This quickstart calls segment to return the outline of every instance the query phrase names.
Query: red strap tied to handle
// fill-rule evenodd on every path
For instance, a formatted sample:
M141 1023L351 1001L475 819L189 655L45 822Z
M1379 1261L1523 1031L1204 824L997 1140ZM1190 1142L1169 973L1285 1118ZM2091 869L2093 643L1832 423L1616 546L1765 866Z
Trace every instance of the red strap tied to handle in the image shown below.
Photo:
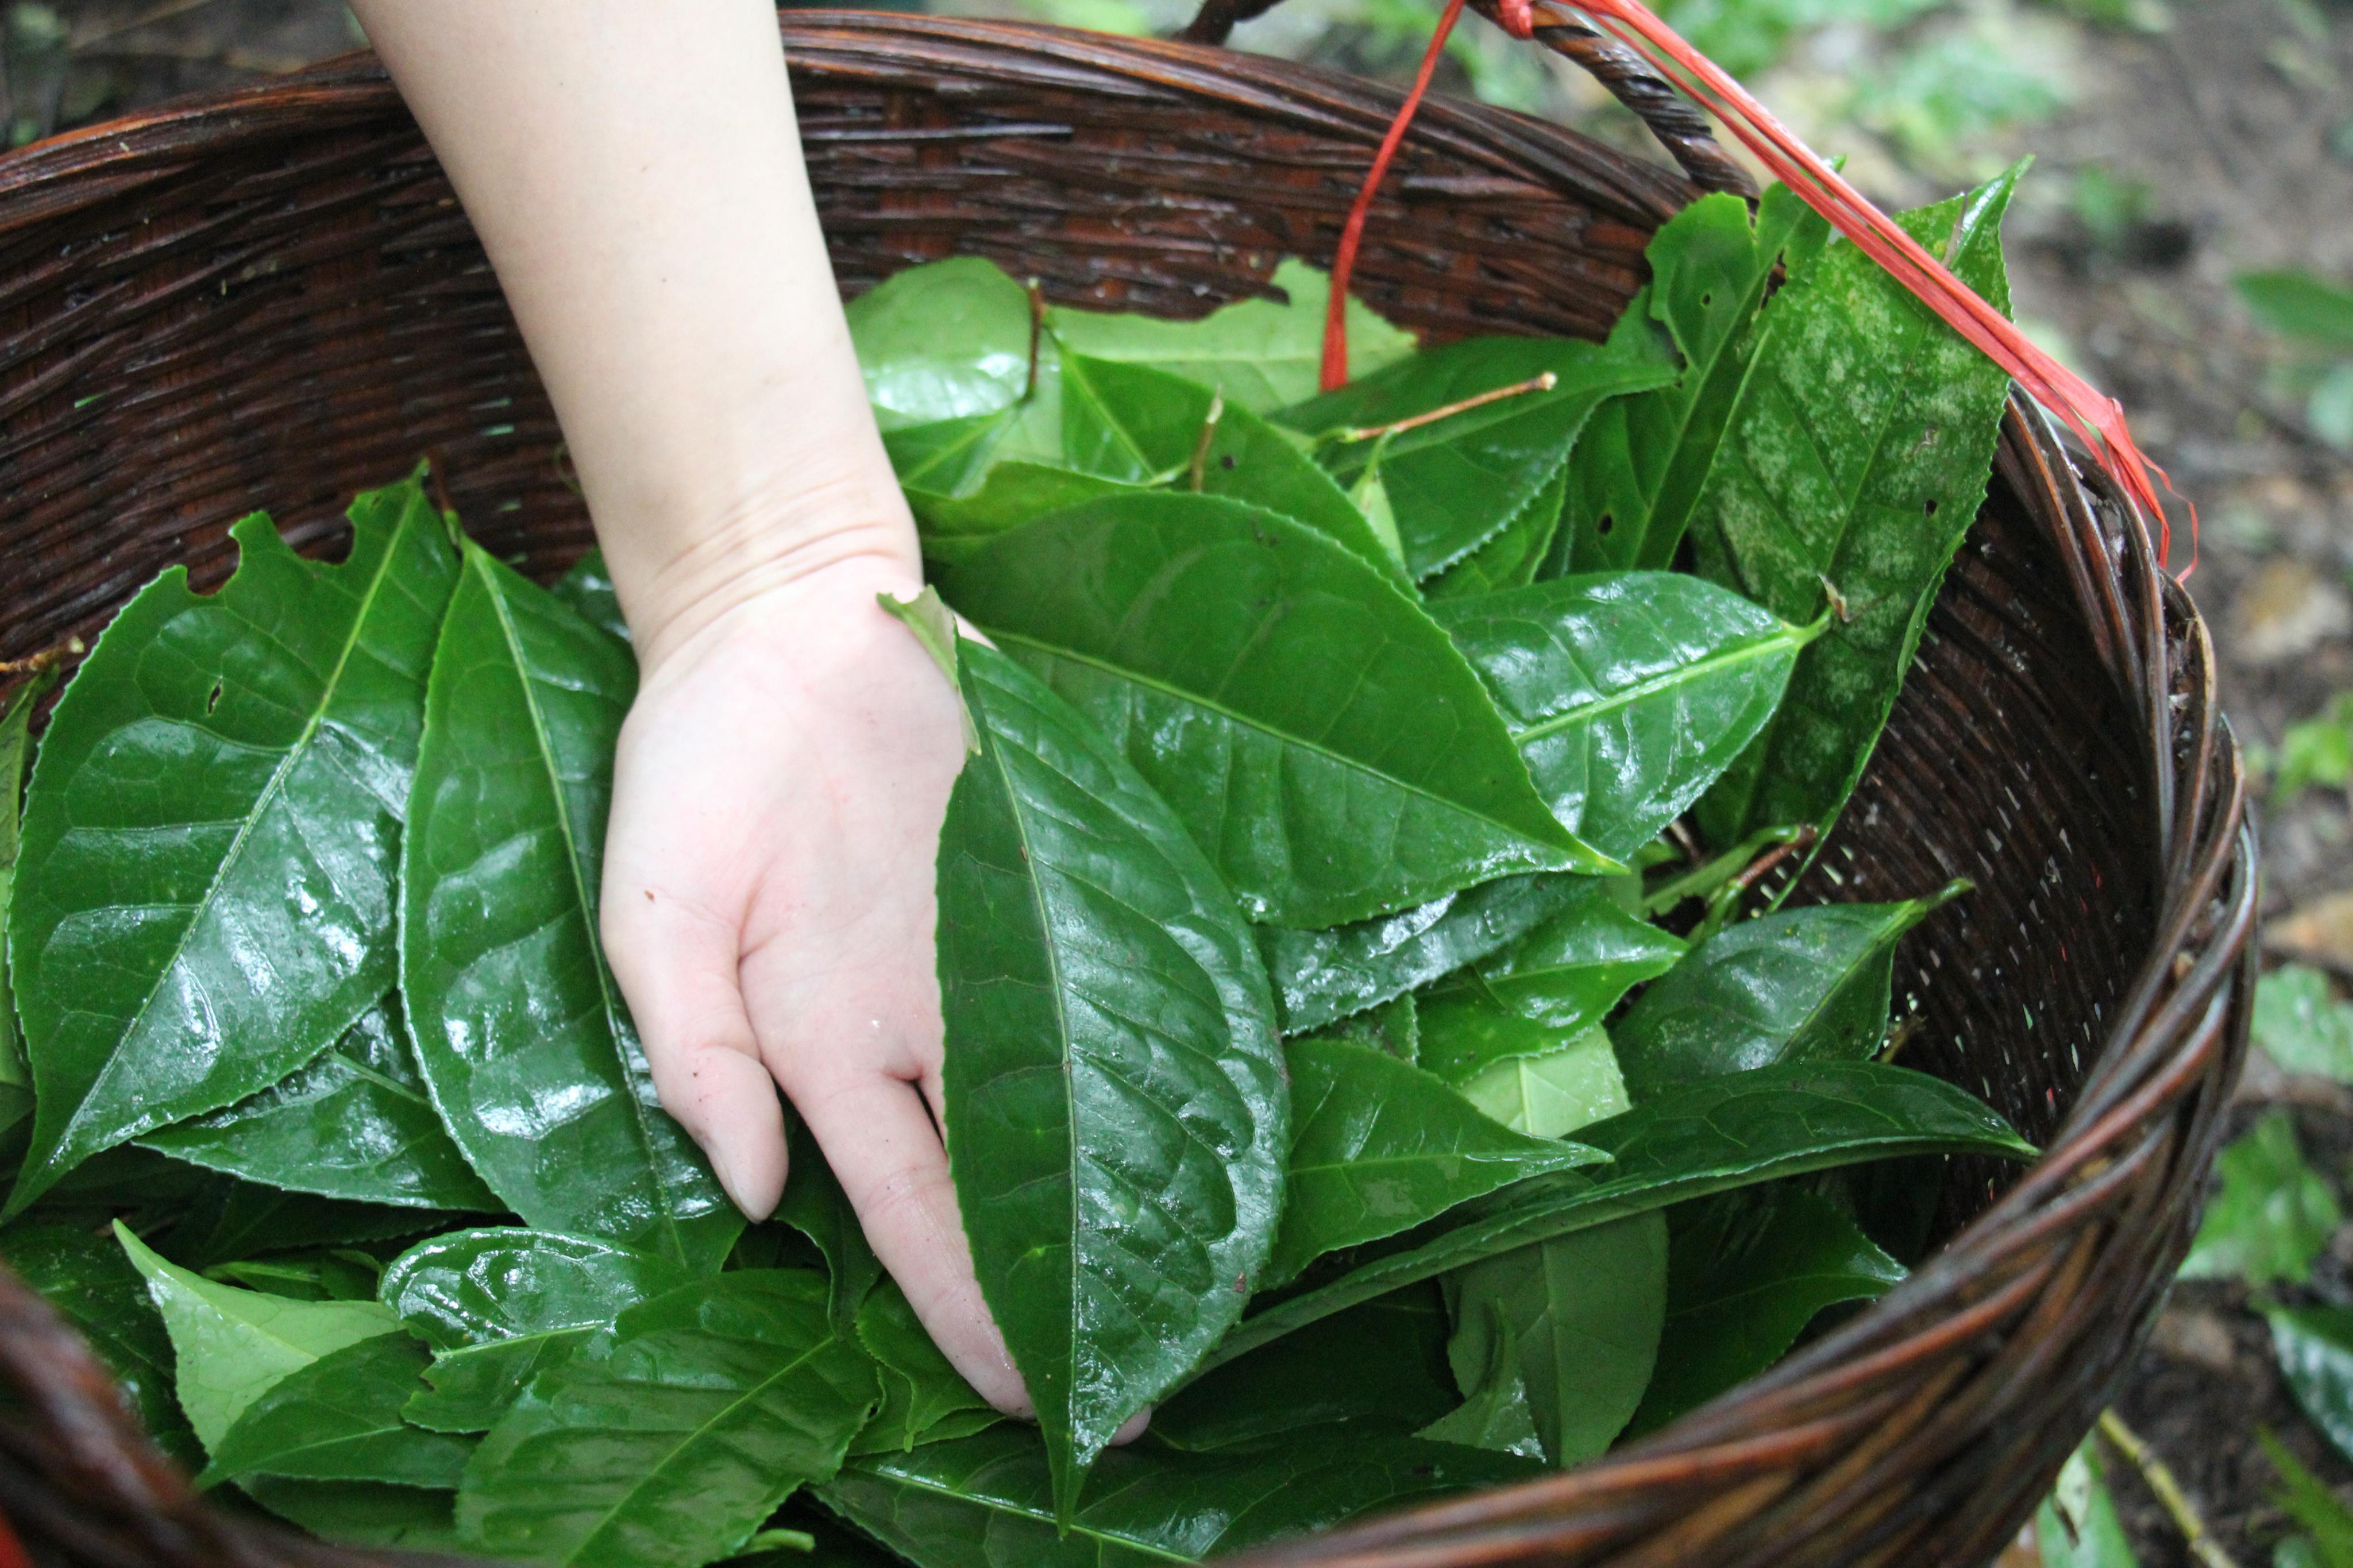
M2170 552L2170 524L2150 476L2171 491L2166 473L2139 451L2120 405L2042 349L1799 141L1738 82L1673 31L1640 0L1575 0L1576 7L1639 54L1715 117L1785 184L1994 363L2077 437L2122 491L2158 523L2160 561ZM1348 215L1334 265L1322 363L1322 386L1332 391L1346 381L1345 300L1370 205L1425 94L1441 50L1461 11L1462 0L1449 0L1412 89L1391 123ZM1498 21L1515 37L1534 37L1535 0L1497 0ZM2195 568L2198 513L2190 507L2192 558L2182 577Z

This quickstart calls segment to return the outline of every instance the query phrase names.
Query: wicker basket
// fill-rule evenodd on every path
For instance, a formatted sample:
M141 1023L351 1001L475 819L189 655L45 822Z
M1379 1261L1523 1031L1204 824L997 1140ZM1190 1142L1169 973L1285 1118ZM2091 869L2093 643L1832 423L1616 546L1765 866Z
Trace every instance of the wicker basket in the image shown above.
M2143 521L2081 474L2037 416L2012 407L1989 500L1947 580L1876 762L1801 898L1899 898L1965 875L1978 889L1907 947L1897 994L1923 1017L1905 1060L1980 1091L2049 1152L2026 1173L1956 1163L1943 1197L1943 1250L1889 1298L1771 1373L1609 1459L1519 1488L1427 1507L1259 1554L1262 1564L1978 1564L2010 1537L2127 1366L2186 1246L2246 1033L2254 859L2204 627L2155 559ZM304 549L337 548L343 500L433 452L469 524L490 547L551 575L589 542L548 407L470 226L396 97L371 61L354 58L248 91L121 121L0 160L0 659L93 634L133 588L172 561L211 583L230 566L227 524L266 505ZM1257 291L1283 255L1324 258L1397 96L1390 89L1195 44L1149 44L1033 27L844 13L795 13L786 28L816 185L845 289L951 252L988 255L1061 300L1188 316ZM1641 247L1694 184L1557 129L1476 106L1429 105L1375 214L1357 286L1377 309L1424 331L1603 332L1642 277ZM0 1499L38 1562L83 1565L367 1563L208 1510L134 1432L79 1342L0 1270ZM1620 90L1659 122L1697 182L1735 185L1739 175L1640 76L1620 70Z

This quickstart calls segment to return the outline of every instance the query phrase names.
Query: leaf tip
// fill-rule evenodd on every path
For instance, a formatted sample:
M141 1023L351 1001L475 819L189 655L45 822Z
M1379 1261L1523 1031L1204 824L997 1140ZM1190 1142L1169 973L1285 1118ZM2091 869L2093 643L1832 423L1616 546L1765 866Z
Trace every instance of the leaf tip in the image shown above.
M876 594L877 603L888 614L906 626L933 658L958 693L966 755L977 754L981 749L978 731L968 704L963 700L958 652L959 630L955 617L933 585L926 585L912 597L903 599L888 591Z

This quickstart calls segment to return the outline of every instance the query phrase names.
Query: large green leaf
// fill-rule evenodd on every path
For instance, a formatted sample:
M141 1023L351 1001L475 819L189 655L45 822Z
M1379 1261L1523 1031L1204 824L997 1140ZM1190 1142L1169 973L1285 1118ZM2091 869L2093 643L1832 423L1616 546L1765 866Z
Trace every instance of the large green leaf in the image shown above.
M1333 1525L1376 1508L1416 1498L1529 1479L1542 1470L1529 1460L1351 1426L1295 1432L1265 1446L1191 1454L1145 1444L1107 1454L1064 1532L1058 1530L1052 1478L1037 1436L1018 1427L1001 1427L959 1441L854 1460L819 1493L821 1500L920 1568L1134 1568L1194 1561Z
M139 1270L164 1322L174 1352L176 1395L195 1434L209 1452L253 1402L290 1373L346 1345L399 1331L399 1321L387 1308L367 1301L301 1301L216 1283L164 1260L118 1221L113 1232L132 1264Z
M1829 609L1832 624L1800 657L1778 715L1703 803L1702 822L1716 843L1734 843L1756 826L1831 820L1858 780L1912 659L1937 585L1985 494L2009 377L1852 244L1831 246L1790 280L1758 319L1734 411L1691 521L1698 571L1792 622L1810 622ZM2008 303L1999 226L2020 172L2013 170L1974 195L1902 216L1907 232L1942 253L1956 275L1999 308Z
M1410 574L1419 581L1467 556L1500 531L1555 480L1592 410L1609 397L1660 385L1673 376L1672 363L1651 343L1628 338L1606 346L1564 340L1480 337L1418 354L1338 390L1282 411L1278 421L1313 436L1382 428L1550 374L1557 379L1550 390L1528 390L1398 433L1385 441L1327 439L1318 458L1345 487L1353 487L1377 458L1379 474Z
M1579 1145L1524 1136L1486 1118L1438 1078L1379 1050L1335 1041L1303 1039L1287 1045L1292 1099L1292 1144L1282 1226L1261 1280L1263 1288L1278 1288L1324 1254L1391 1236L1429 1221L1458 1205L1532 1175L1598 1163L1594 1152Z
M1194 1451L1255 1443L1282 1434L1348 1422L1378 1427L1418 1426L1440 1417L1455 1405L1456 1393L1445 1353L1449 1332L1447 1310L1438 1285L1429 1281L1382 1296L1263 1347L1197 1380L1155 1410L1150 1430L1155 1441Z
M1544 1442L1538 1435L1516 1331L1495 1300L1482 1300L1472 1305L1482 1321L1475 1339L1462 1339L1463 1356L1455 1372L1463 1390L1462 1403L1443 1417L1421 1428L1416 1435L1430 1440L1454 1443L1539 1459L1545 1457Z
M1417 1000L1417 1020L1422 1028L1419 1063L1458 1088L1504 1059L1551 1054L1606 1017L1634 986L1669 971L1685 951L1682 941L1625 910L1606 881L1591 878L1572 884L1567 907L1517 941L1431 987Z
M946 1032L944 1140L980 1285L1037 1409L1065 1500L1119 1425L1169 1387L1235 1321L1274 1240L1289 1136L1288 1100L1264 972L1230 896L1167 808L1079 715L1002 654L962 644L960 684L980 734L951 798L940 850L938 953Z
M257 1476L240 1483L238 1488L267 1510L328 1542L360 1548L398 1548L412 1552L452 1553L463 1549L452 1516L452 1492L377 1482L323 1482Z
M623 1311L613 1329L537 1378L476 1450L459 1491L457 1521L475 1550L549 1563L691 1568L735 1553L792 1490L830 1478L877 1398L873 1364L829 1316L826 1279L808 1271L746 1270L705 1279Z
M504 1207L472 1171L441 1123L427 1095L395 996L388 996L364 1016L331 1048L274 1086L223 1110L148 1134L142 1142L178 1159L258 1183L344 1200L491 1214Z
M2266 1312L2280 1373L2295 1400L2314 1424L2342 1454L2353 1458L2353 1309L2321 1306L2303 1308L2275 1308Z
M1657 1370L1633 1426L1650 1431L1774 1365L1822 1310L1840 1303L1875 1299L1905 1278L1905 1268L1876 1246L1834 1205L1797 1183L1722 1194L1671 1209L1667 1312Z
M216 1445L199 1486L248 1474L335 1481L373 1481L442 1489L456 1488L475 1440L424 1429L405 1423L401 1414L430 1358L426 1347L406 1334L380 1334L335 1350L288 1374L252 1401Z
M1588 880L1573 875L1536 874L1506 878L1444 895L1412 909L1326 930L1305 931L1262 925L1257 932L1275 991L1285 1034L1301 1034L1395 998L1493 952L1576 902Z
M2216 1162L2217 1190L2212 1194L2180 1272L2184 1278L2236 1279L2255 1289L2279 1282L2300 1286L2308 1279L2314 1260L2325 1251L2343 1215L2329 1179L2306 1163L2289 1110L2274 1107L2224 1149Z
M1377 1049L1409 1063L1418 1063L1419 1048L1418 1005L1413 994L1409 993L1335 1022L1306 1037L1335 1040Z
M1655 837L1727 769L1775 713L1797 658L1815 632L1790 626L1715 584L1678 573L1630 573L1556 579L1505 593L1433 605L1431 610L1483 679L1516 739L1535 784L1560 821L1601 853L1622 860Z
M26 771L34 752L28 730L34 706L58 678L54 666L25 681L0 709L0 1128L22 1120L32 1109L32 1077L18 1034L5 958L12 890L20 842L20 813Z
M1574 1172L1539 1177L1461 1206L1430 1226L1385 1245L1380 1255L1245 1318L1202 1365L1219 1366L1312 1322L1399 1287L1522 1247L1715 1192L1860 1162L1936 1152L1961 1152L2022 1160L2035 1152L1997 1114L1960 1089L1919 1073L1872 1061L1774 1067L1679 1087L1626 1112L1579 1130L1579 1141L1613 1154L1615 1163L1600 1182Z
M554 595L587 621L602 627L624 642L632 640L610 574L600 550L591 549L549 589Z
M1218 863L1254 919L1303 927L1365 918L1513 871L1607 867L1556 821L1534 790L1502 721L1460 653L1391 580L1324 538L1288 520L1218 497L1158 494L1097 501L1018 530L948 572L941 586L949 600L1102 728Z
M630 1306L685 1285L691 1278L677 1263L600 1240L508 1227L451 1231L412 1247L385 1269L379 1298L438 1352L426 1377L431 1389L413 1389L406 1417L436 1431L486 1431L539 1371L568 1357L579 1343Z
M636 1030L598 946L596 904L614 742L636 683L628 650L470 542L433 667L402 861L401 986L420 1066L446 1126L491 1189L532 1226L609 1236L700 1269L716 1268L743 1223L697 1150L659 1106Z
M904 480L906 497L916 518L923 553L935 570L963 561L1000 535L1033 520L1101 497L1144 492L1148 488L1026 458L985 464L983 476L966 491L944 494L925 490L913 479Z
M203 1454L174 1394L173 1345L143 1279L110 1235L86 1228L26 1222L0 1232L0 1255L17 1275L80 1331L113 1374L145 1429L165 1453L191 1467L202 1463Z
M197 1270L269 1254L321 1247L351 1247L417 1235L449 1224L448 1214L411 1207L347 1202L280 1189L212 1173L151 1153L160 1165L193 1175L202 1184L194 1194L174 1205L179 1210L158 1241L174 1262Z
M902 270L847 306L849 329L878 421L885 430L997 413L1021 399L1029 382L1033 329L1031 306L1026 289L992 263L976 258L957 258Z
M1540 1055L1515 1054L1491 1063L1461 1084L1462 1096L1485 1114L1510 1128L1537 1138L1557 1138L1588 1123L1622 1113L1630 1104L1609 1037L1600 1026L1593 1026Z
M1546 1458L1566 1466L1606 1451L1642 1402L1659 1348L1667 1293L1668 1246L1665 1218L1651 1211L1487 1258L1453 1276L1459 1328L1448 1352L1467 1394L1475 1392L1497 1358L1493 1338L1499 1324L1510 1336L1527 1408Z
M881 1406L861 1432L850 1451L860 1453L910 1449L919 1442L967 1434L1001 1418L939 1352L896 1282L886 1278L865 1300L856 1315L857 1341L876 1363L884 1394Z
M104 632L52 714L28 794L10 925L8 961L38 1098L31 1145L6 1212L15 1214L84 1158L144 1132L264 1089L334 1042L395 982L395 859L424 710L426 673L455 573L444 525L414 482L361 496L349 510L354 536L348 560L333 566L302 561L259 513L235 526L240 566L218 593L196 595L177 566L139 592Z
M1718 194L1691 203L1655 233L1646 251L1651 279L1627 307L1619 332L1666 335L1683 369L1674 383L1605 403L1584 431L1571 472L1565 521L1570 569L1579 572L1632 568L1663 570L1672 565L1736 400L1747 363L1738 352L1777 264L1786 255L1794 275L1828 237L1828 225L1782 185L1767 189L1754 215L1741 197Z
M2112 1498L2099 1472L2096 1443L2088 1436L2063 1467L2051 1497L2038 1510L2033 1529L2042 1568L2140 1568ZM2290 1568L2284 1555L2274 1557L2274 1568Z
M1563 503L1574 464L1565 465L1500 531L1472 552L1421 585L1424 596L1432 602L1476 597L1525 586L1536 578L1554 545L1562 520Z
M1284 258L1276 268L1271 282L1288 297L1282 301L1258 298L1227 305L1198 321L1176 321L1134 314L1113 314L1057 307L1048 313L1053 333L1069 351L1094 358L1151 366L1219 391L1229 404L1262 416L1314 395L1318 386L1324 321L1329 300L1329 275L1294 258ZM1352 297L1345 306L1351 370L1356 376L1367 375L1412 353L1415 340Z
M1956 893L1952 888L1933 898L1886 904L1832 904L1775 912L1735 924L1701 944L1644 994L1613 1032L1629 1089L1639 1099L1679 1084L1783 1062L1862 1059L1877 1052L1889 1026L1893 960L1901 939Z

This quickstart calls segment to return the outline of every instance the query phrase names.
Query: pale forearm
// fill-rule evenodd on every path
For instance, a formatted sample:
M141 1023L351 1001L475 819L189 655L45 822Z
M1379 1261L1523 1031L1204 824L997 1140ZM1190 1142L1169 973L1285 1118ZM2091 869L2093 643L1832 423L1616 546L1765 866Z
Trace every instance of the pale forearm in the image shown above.
M763 0L357 0L354 7L426 130L484 241L551 395L641 653L655 658L760 587L851 554L880 554L915 571L913 528L875 433L834 289L801 157L772 8Z

